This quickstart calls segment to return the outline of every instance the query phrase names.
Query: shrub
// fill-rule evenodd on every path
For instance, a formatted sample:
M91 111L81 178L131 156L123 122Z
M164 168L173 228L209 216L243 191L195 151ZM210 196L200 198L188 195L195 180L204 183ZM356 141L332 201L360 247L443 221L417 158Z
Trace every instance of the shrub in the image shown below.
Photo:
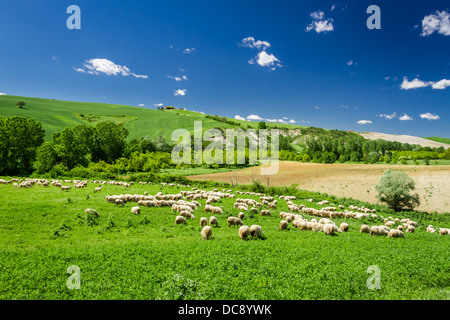
M399 211L405 208L411 210L416 206L420 204L420 202L418 194L410 194L410 191L415 189L415 181L405 173L400 171L394 171L389 169L385 172L376 188L378 193L377 197L381 202L385 202L388 206L396 211Z

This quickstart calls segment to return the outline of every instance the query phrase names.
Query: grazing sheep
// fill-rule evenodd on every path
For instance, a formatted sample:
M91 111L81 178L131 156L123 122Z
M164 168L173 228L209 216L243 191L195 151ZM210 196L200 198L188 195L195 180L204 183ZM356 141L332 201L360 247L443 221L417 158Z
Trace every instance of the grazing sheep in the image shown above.
M389 222L385 222L385 225L389 227L391 227L395 225L395 222L393 221L387 221Z
M381 226L372 226L372 228L370 230L370 235L376 235L380 236L387 235L389 231Z
M444 228L440 228L439 233L441 236L446 235L450 234L449 233L449 229Z
M61 186L61 190L64 191L69 191L71 187L72 186Z
M230 217L227 219L228 225L229 228L232 225L238 225L242 226L243 225L242 221L238 218L234 217Z
M221 214L223 213L223 209L219 207L213 207L212 211L211 212L211 213L216 214Z
M257 225L252 225L249 230L252 237L254 237L258 238L262 236L262 230L261 226Z
M263 216L271 216L271 214L269 210L261 210L260 215Z
M325 226L324 224L317 223L313 223L309 225L311 226L311 231L316 232L322 232Z
M218 227L218 221L216 217L215 216L211 216L209 219L209 223L211 226Z
M203 239L209 240L212 234L212 230L210 226L204 226L201 232L201 235Z
M241 211L238 215L239 219L243 220L245 218L245 214L242 212Z
M361 225L360 232L361 233L370 233L370 229L368 225Z
M186 220L185 218L181 216L177 216L175 220L175 225L182 224L182 223L186 224Z
M204 227L206 226L208 221L206 217L202 217L200 220L200 224L203 228Z
M342 232L347 232L349 228L349 225L346 223L341 223L340 228L340 230L344 231Z
M293 220L292 216L288 215L290 216L286 216L285 220L287 220L285 221L289 223Z
M98 187L95 187L94 189L94 193L99 192L103 191L102 190L102 186Z
M403 231L403 226L401 225L400 224L397 228L397 230Z
M116 199L115 201L115 205L120 206L118 205L123 206L125 205L124 201L120 200L121 199Z
M86 214L92 214L98 217L99 215L99 214L96 210L91 208L87 208L85 211Z
M132 207L131 209L131 213L136 214L134 215L139 215L140 213L140 207L136 206L138 207Z
M288 225L288 222L286 220L282 220L281 222L280 220L280 230L282 230L287 229Z
M343 232L334 224L327 224L323 225L323 232L328 235L334 235L334 232Z
M393 230L390 230L388 234L388 238L392 237L395 238L404 238L404 234L401 230L395 229L391 229Z
M406 230L406 232L410 233L414 233L415 231L415 227L411 225L409 225Z
M250 231L249 227L244 225L245 226L241 226L238 231L239 237L244 240L248 238L250 235Z

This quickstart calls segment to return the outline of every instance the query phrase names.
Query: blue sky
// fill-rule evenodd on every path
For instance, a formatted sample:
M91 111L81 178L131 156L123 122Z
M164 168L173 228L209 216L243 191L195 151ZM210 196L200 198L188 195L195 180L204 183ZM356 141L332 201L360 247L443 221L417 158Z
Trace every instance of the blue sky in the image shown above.
M160 103L221 116L276 120L332 129L450 137L449 121L450 113L450 3L445 1L283 1L276 3L272 1L100 1L37 1L10 0L0 3L0 35L3 43L0 52L0 93L66 100L111 103L155 108ZM374 4L381 8L381 30L370 30L366 27L367 7ZM78 5L81 10L81 30L69 30L66 25L68 5Z

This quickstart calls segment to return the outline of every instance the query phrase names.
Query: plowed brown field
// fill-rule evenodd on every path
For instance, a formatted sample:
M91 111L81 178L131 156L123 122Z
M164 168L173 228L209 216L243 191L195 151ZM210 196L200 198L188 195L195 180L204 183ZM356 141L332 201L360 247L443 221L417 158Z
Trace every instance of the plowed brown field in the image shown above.
M236 180L238 184L251 184L253 180L259 180L263 185L267 185L267 177L271 186L298 184L298 188L330 194L340 197L349 197L372 203L377 203L375 186L379 181L385 170L392 169L404 171L416 182L416 192L420 195L421 205L416 209L427 212L450 212L450 166L401 165L353 164L316 164L284 161L280 163L278 174L270 176L261 176L259 167L249 168L239 171L201 175L189 176L190 180L210 180L230 183L232 178Z

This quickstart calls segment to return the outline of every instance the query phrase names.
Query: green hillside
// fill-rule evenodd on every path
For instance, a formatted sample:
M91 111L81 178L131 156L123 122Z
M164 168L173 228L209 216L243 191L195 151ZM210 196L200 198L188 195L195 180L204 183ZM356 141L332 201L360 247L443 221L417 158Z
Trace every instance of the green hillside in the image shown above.
M122 105L96 103L61 101L57 100L4 95L0 97L0 116L8 117L13 116L21 116L34 119L42 123L46 134L45 140L50 140L53 133L61 131L66 127L73 127L80 124L94 125L102 121L112 121L125 124L129 131L128 140L148 135L152 137L162 136L170 140L173 130L182 128L192 131L194 127L194 121L201 121L204 130L215 127L222 128L237 128L237 126L206 118L206 115L186 110L169 110L163 111L137 107ZM232 119L227 119L241 124L245 128L249 126L256 128L259 123ZM275 123L267 123L268 128L276 126L294 129L301 126ZM27 103L22 110L16 104L19 100Z
M442 143L450 144L450 140L449 138L437 137L425 137L425 139L426 139L437 142Z

